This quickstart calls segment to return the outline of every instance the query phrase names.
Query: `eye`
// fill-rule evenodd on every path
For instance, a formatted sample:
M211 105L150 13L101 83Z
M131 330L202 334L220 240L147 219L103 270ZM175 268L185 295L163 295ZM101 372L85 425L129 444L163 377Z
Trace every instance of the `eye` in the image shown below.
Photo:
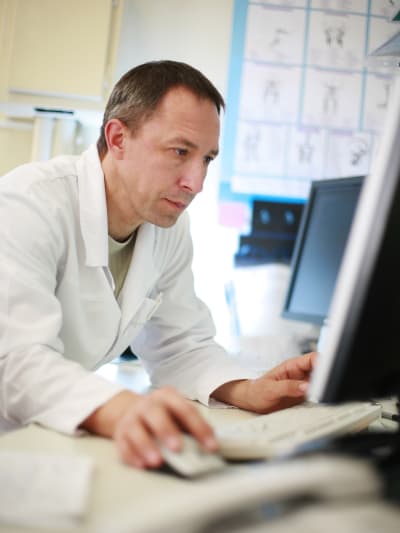
M179 148L175 148L175 153L179 156L186 156L188 152L188 150L186 149Z
M214 159L214 157L210 156L206 156L205 155L204 160L206 164L207 165L211 163Z

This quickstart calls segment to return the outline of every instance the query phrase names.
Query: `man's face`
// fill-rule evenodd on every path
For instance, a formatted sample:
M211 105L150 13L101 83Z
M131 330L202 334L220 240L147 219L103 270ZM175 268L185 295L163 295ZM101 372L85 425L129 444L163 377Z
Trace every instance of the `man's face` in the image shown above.
M199 98L187 89L179 87L171 90L165 95L154 114L133 134L125 130L123 155L117 162L117 174L116 179L119 190L119 196L124 219L137 226L145 221L163 227L171 227L179 216L202 189L209 163L218 154L219 120L217 109L211 101Z

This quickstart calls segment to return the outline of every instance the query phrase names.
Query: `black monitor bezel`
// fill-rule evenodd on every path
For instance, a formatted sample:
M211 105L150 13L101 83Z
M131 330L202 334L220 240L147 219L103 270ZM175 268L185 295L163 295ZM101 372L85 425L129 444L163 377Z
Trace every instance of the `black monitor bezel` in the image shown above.
M347 187L352 188L357 185L361 186L366 176L353 176L346 177L316 180L312 180L307 203L306 203L300 223L298 234L296 239L290 267L290 278L281 315L284 318L322 325L326 317L318 314L297 312L290 309L290 304L297 279L297 275L302 258L307 235L308 228L311 220L317 194L322 190Z

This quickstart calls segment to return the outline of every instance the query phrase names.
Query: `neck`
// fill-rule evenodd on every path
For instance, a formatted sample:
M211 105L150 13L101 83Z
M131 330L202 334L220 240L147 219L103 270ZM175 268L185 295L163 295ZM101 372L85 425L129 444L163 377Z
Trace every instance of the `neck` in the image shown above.
M108 233L114 240L122 242L128 239L134 232L138 228L141 223L136 216L132 216L132 208L130 204L128 195L126 194L125 189L117 171L116 163L110 155L106 153L101 160L101 164L104 176L108 224Z

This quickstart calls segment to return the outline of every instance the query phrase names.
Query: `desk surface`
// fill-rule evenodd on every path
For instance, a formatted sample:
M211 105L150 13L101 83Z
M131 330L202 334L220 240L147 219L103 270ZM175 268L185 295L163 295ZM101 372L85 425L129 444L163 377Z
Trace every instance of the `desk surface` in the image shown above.
M319 491L330 488L336 475L340 487L353 484L344 482L340 477L354 474L354 484L361 475L361 486L371 486L376 481L369 471L352 472L352 468L329 463L329 459L313 464L299 460L278 464L257 463L230 467L212 477L188 481L163 472L135 470L122 464L112 441L94 436L69 437L37 426L30 426L23 429L5 434L0 437L0 451L7 450L86 456L93 459L95 466L88 507L84 520L72 529L60 529L77 533L129 533L162 533L167 530L176 533L211 533L211 529L203 524L204 518L224 507L230 510L257 499L262 494L262 501L273 501L291 493L305 489ZM400 520L400 511L388 507L377 498L376 492L372 491L372 498L362 512L374 515L365 517L360 527L355 523L351 533L369 533L366 524L376 524L372 517L379 516L385 533L397 533ZM138 392L144 392L148 387L148 379L140 365L129 363L120 365L110 364L101 368L99 372L109 379L118 381ZM211 424L219 426L255 416L251 413L235 409L210 409L195 403L204 416ZM323 511L320 505L316 511L325 533L331 533L327 525L339 523L337 508L329 501L329 508ZM285 520L267 524L269 533L285 533L293 528ZM46 531L42 529L34 529L0 524L0 533L13 533ZM296 515L296 533L310 532L307 510L302 529L300 516ZM340 514L348 527L353 517L346 498L346 508ZM328 513L335 513L334 521L328 518ZM363 518L357 506L357 519ZM52 528L46 532L56 533L56 529ZM235 532L240 532L235 522ZM247 525L242 531L248 533ZM217 531L230 531L224 528Z
M26 451L89 456L94 459L95 471L91 489L91 497L86 518L82 524L72 530L77 533L91 531L107 531L106 524L118 522L117 517L121 519L121 527L129 520L129 516L134 517L135 531L141 531L138 524L143 524L143 531L150 527L153 522L155 501L160 508L160 502L173 501L179 502L183 493L187 495L190 490L195 490L204 483L194 483L163 472L139 470L125 466L118 458L117 451L112 441L91 435L70 437L33 425L19 430L7 433L0 437L0 450ZM222 424L255 415L234 409L210 409L196 404L208 420ZM0 532L26 532L26 528L6 526L0 525ZM109 531L116 531L115 527Z
M340 492L352 483L351 474L361 488L374 485L376 479L369 470L352 472L352 466L330 463L331 459L325 457L322 462L308 463L304 459L277 464L252 464L230 467L221 474L193 481L185 480L163 472L137 470L123 465L118 458L116 449L111 441L93 436L69 437L35 426L30 427L6 434L0 438L0 450L16 450L36 452L52 452L64 454L89 456L94 460L95 470L87 512L84 520L73 529L74 533L94 532L101 533L126 533L130 531L145 533L159 533L163 531L174 531L174 533L211 532L208 528L202 529L201 519L224 503L224 490L231 500L229 506L233 509L242 501L258 498L262 489L267 499L274 500L291 491L295 495L294 486L311 487L316 491L331 489L337 475ZM357 516L348 516L349 511L348 498L340 504L347 521L358 520L351 533L369 533L364 524L371 522L371 514L379 519L385 533L397 532L400 521L400 510L380 501L377 490L371 488L371 494L367 494L368 504L363 506L364 519L360 525L360 507L358 502L352 512ZM199 406L204 415L213 423L223 424L254 415L235 409L209 409ZM319 516L325 532L331 532L325 521L335 506L326 506L326 515L320 516L324 506L319 505L315 516ZM39 530L0 525L0 532L15 533ZM267 525L270 533L288 531L279 520ZM309 530L309 523L301 527L301 519L297 517L297 533ZM184 518L191 515L196 519L189 524ZM335 524L340 514L340 510L336 509ZM310 509L305 515L303 519L307 521ZM177 521L177 517L182 517L182 522Z

